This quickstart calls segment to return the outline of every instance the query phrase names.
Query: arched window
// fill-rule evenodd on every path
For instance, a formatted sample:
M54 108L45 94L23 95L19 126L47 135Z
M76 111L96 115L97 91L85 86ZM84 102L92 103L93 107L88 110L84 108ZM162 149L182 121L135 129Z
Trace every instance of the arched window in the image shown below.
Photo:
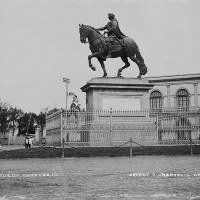
M156 110L161 109L162 109L162 96L160 92L158 91L153 91L150 96L150 109Z
M177 98L177 107L180 108L184 108L188 109L189 107L189 96L188 91L184 89L180 89L180 91L179 89L176 96Z

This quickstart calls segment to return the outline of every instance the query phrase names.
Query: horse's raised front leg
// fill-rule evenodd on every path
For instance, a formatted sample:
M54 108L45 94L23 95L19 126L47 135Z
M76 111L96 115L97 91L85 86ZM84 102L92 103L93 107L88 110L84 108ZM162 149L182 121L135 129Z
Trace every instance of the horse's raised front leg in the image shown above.
M88 56L89 67L94 71L97 69L92 65L91 59L96 56L93 54Z
M96 52L88 56L89 66L94 72L96 69L92 64L91 59L94 57L100 57L101 55L101 53L100 52Z
M128 59L126 56L121 56L122 61L125 63L125 66L124 66L118 70L117 76L120 77L122 77L121 73L123 69L124 69L130 66L130 62L129 64Z
M98 58L98 60L100 63L104 73L103 76L104 77L108 76L107 75L107 74L104 63L102 58Z

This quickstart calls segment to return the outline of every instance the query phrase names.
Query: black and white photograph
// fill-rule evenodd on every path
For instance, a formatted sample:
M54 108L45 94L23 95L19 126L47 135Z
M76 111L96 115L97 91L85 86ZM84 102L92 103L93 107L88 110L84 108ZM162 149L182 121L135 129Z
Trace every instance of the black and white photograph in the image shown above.
M0 189L0 200L189 200L200 200L200 28L199 24L200 14L200 0L0 0Z

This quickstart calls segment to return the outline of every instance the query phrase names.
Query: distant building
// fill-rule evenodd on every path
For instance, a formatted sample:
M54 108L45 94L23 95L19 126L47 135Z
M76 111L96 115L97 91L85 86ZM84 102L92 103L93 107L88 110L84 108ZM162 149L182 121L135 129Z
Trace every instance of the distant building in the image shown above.
M144 78L146 79L151 83L155 85L151 91L149 93L150 109L168 109L172 108L175 109L179 108L192 109L199 109L200 107L200 85L199 87L200 79L200 73L196 74L176 75L167 76L149 77Z
M51 145L60 144L62 140L63 136L64 123L65 123L63 118L64 112L65 111L61 109L51 114L46 116L46 144L50 146Z
M13 130L9 130L8 132L4 134L0 133L0 144L3 145L24 145L25 141L25 135L20 135L18 134L19 130L16 128L13 134ZM42 139L42 135L40 127L36 127L35 130L35 134L32 135L33 139L33 143L37 145L41 143ZM46 137L46 129L44 126L43 133L43 137Z
M24 143L25 137L21 135L18 134L18 129L15 129L14 133L13 134L13 130L11 130L4 134L0 134L0 144L3 145L23 145Z

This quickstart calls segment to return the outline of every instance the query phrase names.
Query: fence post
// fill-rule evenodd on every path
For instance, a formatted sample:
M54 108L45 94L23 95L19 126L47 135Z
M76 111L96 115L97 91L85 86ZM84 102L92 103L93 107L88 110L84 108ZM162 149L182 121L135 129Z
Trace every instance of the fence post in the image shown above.
M52 134L52 148L53 146L53 130L51 134Z
M198 143L199 145L200 137L200 108L198 111L198 115L196 116L199 116L198 131L199 135L198 136L198 141L199 139Z
M158 142L160 138L159 137L159 126L158 113L156 115L156 124L157 138Z
M110 146L112 146L112 108L110 108Z
M192 139L190 139L190 153L191 157L193 154L192 143Z
M133 142L131 137L130 140L130 157L132 157L132 142Z
M54 117L53 115L52 122L52 134L51 132L52 139L51 137L52 141L52 148L53 146L53 136L54 124Z
M62 151L62 158L66 157L64 155L64 143L65 141L63 137L62 142L62 148L63 146Z

